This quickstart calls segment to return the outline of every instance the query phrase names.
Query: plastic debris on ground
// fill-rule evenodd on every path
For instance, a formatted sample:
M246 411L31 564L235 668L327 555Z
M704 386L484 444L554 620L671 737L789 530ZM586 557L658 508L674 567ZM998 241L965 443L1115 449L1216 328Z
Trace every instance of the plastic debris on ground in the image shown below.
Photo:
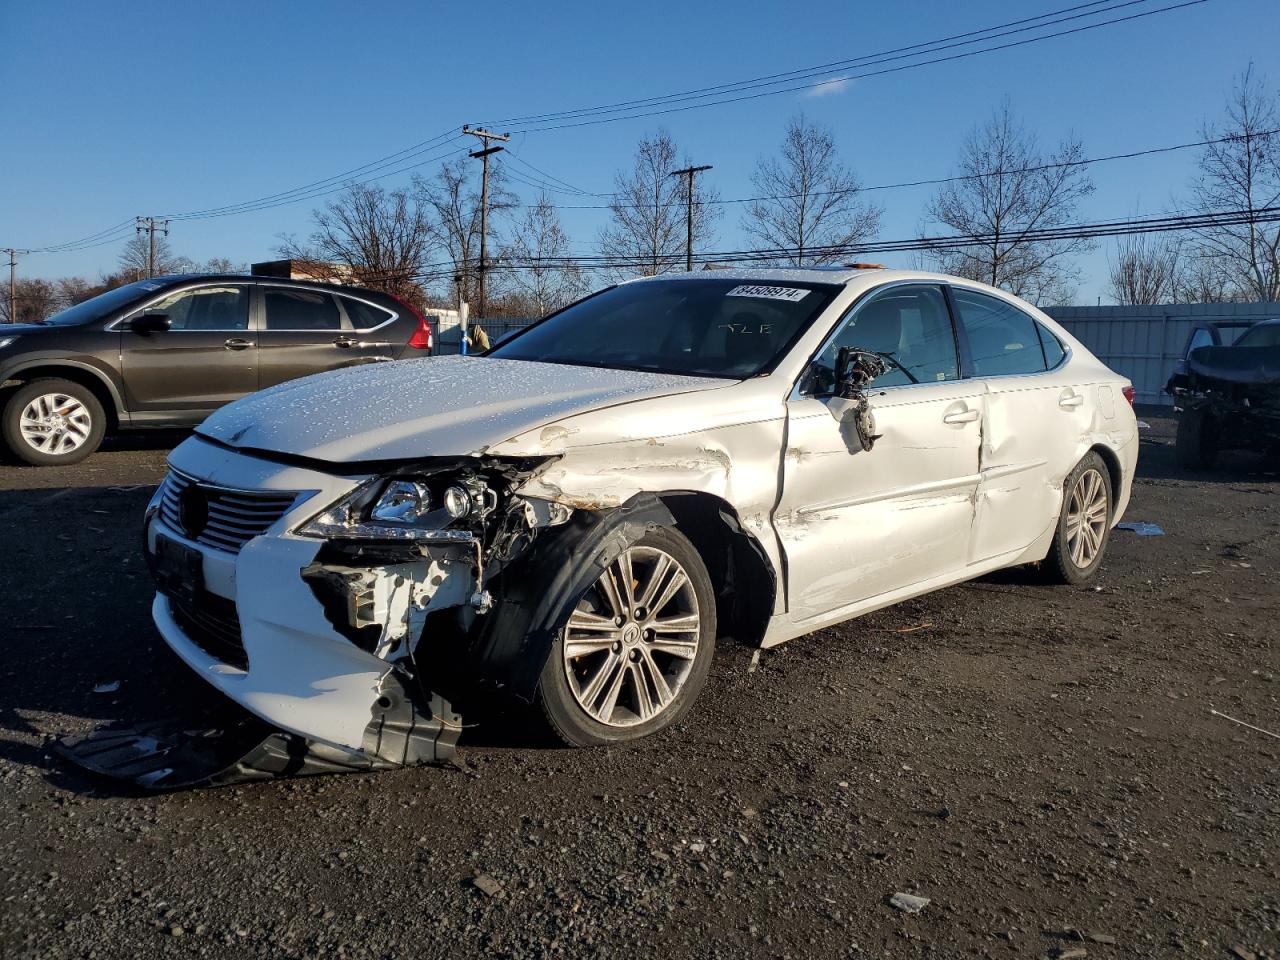
M1166 533L1158 524L1147 522L1124 522L1117 524L1117 529L1122 529L1131 531L1140 536L1162 536Z
M927 898L900 892L896 892L890 897L889 904L897 909L909 913L920 913L931 901Z

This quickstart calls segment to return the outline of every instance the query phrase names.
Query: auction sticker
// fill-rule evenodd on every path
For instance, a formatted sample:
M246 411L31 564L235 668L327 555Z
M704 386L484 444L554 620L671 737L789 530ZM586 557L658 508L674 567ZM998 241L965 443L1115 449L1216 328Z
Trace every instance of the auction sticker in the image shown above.
M727 292L726 297L749 297L782 300L792 302L799 302L812 291L807 289L762 285L740 285Z

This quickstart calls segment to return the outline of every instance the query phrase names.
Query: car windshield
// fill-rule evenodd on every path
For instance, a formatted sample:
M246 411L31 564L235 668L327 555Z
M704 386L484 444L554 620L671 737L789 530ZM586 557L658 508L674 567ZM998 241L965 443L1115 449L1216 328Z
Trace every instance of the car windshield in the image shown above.
M1253 326L1248 330L1236 341L1235 346L1262 347L1275 347L1280 346L1280 323L1266 323Z
M744 379L770 370L840 289L839 285L783 281L752 282L710 277L636 282L614 287L569 307L495 348L489 355L502 358L737 379Z
M82 302L47 318L44 323L53 325L76 326L100 319L115 311L162 289L165 284L152 280L143 280L119 287Z

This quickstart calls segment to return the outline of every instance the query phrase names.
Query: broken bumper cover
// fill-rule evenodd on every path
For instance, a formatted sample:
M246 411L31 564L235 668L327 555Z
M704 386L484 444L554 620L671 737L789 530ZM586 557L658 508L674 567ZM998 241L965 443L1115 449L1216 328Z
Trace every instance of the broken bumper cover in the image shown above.
M343 478L227 452L194 438L180 446L171 457L171 467L204 486L234 496L236 491L276 492L289 506L268 527L232 549L189 537L156 500L147 513L143 537L160 586L152 605L153 621L168 645L196 673L233 703L204 729L108 728L64 745L64 753L87 769L157 789L273 776L379 768L450 760L462 725L445 699L425 691L413 676L412 660L401 645L399 660L362 649L335 629L304 572L314 565L324 541L294 536L289 531L325 504L346 494L365 478ZM180 558L181 575L167 577L156 561L159 550ZM472 568L460 563L441 578L471 584ZM402 604L405 631L410 628L408 608ZM440 578L439 565L420 564Z

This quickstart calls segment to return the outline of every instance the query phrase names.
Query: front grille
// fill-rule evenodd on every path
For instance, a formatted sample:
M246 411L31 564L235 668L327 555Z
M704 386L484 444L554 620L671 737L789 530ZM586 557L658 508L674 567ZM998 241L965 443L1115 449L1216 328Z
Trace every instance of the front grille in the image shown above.
M170 471L162 485L160 512L165 524L192 540L227 552L236 553L252 538L263 533L291 508L297 497L297 492L280 491L242 490L207 485L175 471Z
M219 661L244 670L248 669L248 659L242 640L240 623L234 602L210 593L201 591L193 602L169 596L168 600L174 620L186 635L198 646Z

